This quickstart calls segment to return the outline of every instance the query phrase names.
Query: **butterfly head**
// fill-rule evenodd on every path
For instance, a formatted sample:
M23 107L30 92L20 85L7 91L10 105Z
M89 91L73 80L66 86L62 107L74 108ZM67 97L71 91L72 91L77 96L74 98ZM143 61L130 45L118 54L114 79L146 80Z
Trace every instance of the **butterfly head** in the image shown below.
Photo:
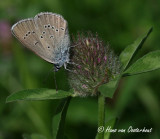
M57 72L62 66L62 64L61 66L58 62L57 64L54 64L54 71Z

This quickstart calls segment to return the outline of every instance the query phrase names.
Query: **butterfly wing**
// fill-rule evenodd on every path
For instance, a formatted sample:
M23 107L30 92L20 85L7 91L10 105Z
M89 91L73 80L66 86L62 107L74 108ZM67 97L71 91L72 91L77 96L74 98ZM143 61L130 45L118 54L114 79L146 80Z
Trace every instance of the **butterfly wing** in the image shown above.
M59 59L64 59L61 57L63 57L62 53L67 49L68 49L69 44L70 44L68 31L67 22L61 15L50 13L39 13L41 14L36 15L34 19L37 26L43 38L42 37L41 41L43 45L47 45L52 53L54 57L53 60L54 58L55 63L58 63L59 61Z
M62 44L67 44L63 47L68 48L69 44L65 43L66 41L65 37L70 35L66 34L67 32L68 34L67 23L62 16L52 13L49 13L45 12L47 13L41 13L35 16L35 18L28 19L22 20L15 24L12 28L12 32L20 42L39 56L45 60L51 63L58 63L57 58L58 57L60 56L62 48ZM68 39L68 43L69 41L69 37L67 37Z

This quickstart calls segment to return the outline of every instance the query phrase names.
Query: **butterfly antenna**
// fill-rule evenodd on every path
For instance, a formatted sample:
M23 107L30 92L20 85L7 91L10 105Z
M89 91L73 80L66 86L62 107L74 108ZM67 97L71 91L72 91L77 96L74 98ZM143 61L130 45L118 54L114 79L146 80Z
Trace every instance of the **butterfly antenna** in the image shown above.
M69 47L72 48L73 48L79 45L79 43L71 46Z

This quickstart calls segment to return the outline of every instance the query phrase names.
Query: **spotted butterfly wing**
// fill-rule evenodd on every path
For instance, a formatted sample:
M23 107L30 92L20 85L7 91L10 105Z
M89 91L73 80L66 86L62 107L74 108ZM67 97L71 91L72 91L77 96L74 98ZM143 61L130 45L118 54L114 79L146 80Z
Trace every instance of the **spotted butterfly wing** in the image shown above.
M63 54L68 48L70 44L70 42L68 32L67 21L60 15L53 13L44 12L37 15L33 18L22 20L12 26L12 32L19 41L36 54L45 60L49 62L54 64L59 63L59 60L63 60ZM63 63L65 63L67 59L64 59Z

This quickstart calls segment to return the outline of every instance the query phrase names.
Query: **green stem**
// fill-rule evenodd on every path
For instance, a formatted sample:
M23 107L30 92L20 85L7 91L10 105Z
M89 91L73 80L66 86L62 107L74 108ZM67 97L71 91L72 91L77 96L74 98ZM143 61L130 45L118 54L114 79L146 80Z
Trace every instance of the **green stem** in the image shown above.
M105 97L103 95L99 94L98 99L98 138L96 139L104 139L104 132L103 129L104 131L105 117Z
M66 116L68 108L71 98L72 97L68 97L68 98L62 100L60 104L57 108L56 113L53 118L53 128L52 126L53 132L53 139L63 139L64 137L65 121Z

